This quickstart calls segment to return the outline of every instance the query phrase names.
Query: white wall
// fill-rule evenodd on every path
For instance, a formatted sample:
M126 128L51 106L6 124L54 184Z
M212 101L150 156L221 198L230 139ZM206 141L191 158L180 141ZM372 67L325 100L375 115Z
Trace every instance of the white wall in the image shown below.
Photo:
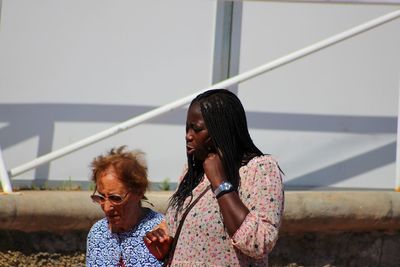
M258 123L261 129L256 130L253 135L256 142L261 143L264 150L277 156L286 172L286 185L295 186L394 188L395 178L395 157L396 123L400 74L400 20L396 20L373 30L362 34L276 70L242 84L239 93L248 111L262 111L266 120ZM400 8L399 6L279 3L246 1L243 6L243 16L240 67L241 72L275 59L363 23Z
M125 120L209 86L212 72L216 4L214 0L123 1L79 0L3 0L1 9L0 40L0 145L3 150L6 166L10 169L51 151L72 143ZM374 30L239 85L239 95L247 111L253 139L264 152L273 154L279 161L286 174L285 181L287 187L394 188L395 178L395 151L397 104L400 73L400 21L396 20ZM245 71L400 7L396 6L276 3L267 1L244 1L241 34L240 72ZM146 152L152 181L161 181L167 177L176 182L185 162L184 131L185 110L181 109L60 159L14 178L13 184L34 180L38 185L49 179L86 181L89 173L88 165L92 158L114 146L126 144L131 148L139 148Z
M120 0L116 1L80 0L67 1L39 0L5 0L2 4L0 43L0 121L5 124L0 130L0 144L3 149L6 166L12 168L33 159L39 154L43 154L72 143L129 118L192 93L210 85L212 66L212 54L214 30L215 1L191 1L179 0L157 1ZM142 125L127 132L70 155L38 169L35 176L33 171L18 176L13 180L26 179L68 179L87 180L89 163L93 157L117 145L128 144L130 148L138 148L146 151L152 180L161 180L167 177L176 180L185 163L184 124L184 111L178 113L179 117L168 119L171 115L161 118L158 123Z

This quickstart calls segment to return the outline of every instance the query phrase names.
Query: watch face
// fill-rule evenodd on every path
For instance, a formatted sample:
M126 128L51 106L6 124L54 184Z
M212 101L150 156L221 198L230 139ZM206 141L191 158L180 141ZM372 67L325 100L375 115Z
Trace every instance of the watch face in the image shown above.
M233 186L232 185L231 183L227 182L223 182L214 192L215 195L217 195L222 192L224 191L231 190Z
M222 191L228 190L231 189L232 185L229 183L224 183L223 186Z
M214 192L214 193L217 199L218 197L219 199L219 196L223 195L225 191L226 192L230 192L232 191L233 185L231 183L227 182L224 182L218 186Z

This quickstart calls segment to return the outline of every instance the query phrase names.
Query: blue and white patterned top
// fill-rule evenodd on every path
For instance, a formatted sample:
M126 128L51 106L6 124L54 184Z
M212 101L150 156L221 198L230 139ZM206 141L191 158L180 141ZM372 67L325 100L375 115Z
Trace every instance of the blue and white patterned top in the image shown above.
M149 251L144 243L143 238L147 232L151 230L159 224L163 220L163 215L149 209L145 217L130 231L121 233L112 233L109 229L107 219L103 218L94 224L88 234L87 241L86 266L94 266L98 267L103 266L119 266L121 255L123 260L124 266L128 267L135 266L162 266L162 262L157 260Z

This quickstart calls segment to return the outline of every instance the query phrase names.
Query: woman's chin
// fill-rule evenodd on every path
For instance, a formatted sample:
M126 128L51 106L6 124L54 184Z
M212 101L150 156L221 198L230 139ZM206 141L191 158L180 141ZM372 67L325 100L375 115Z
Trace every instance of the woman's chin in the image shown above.
M108 222L109 226L113 233L114 232L118 232L116 231L120 232L121 231L123 227L121 221L120 222L119 218L108 218Z
M196 149L187 149L187 151L186 152L188 157L193 157L195 150Z
M117 224L115 224L109 223L109 227L111 231L111 232L116 233L123 232L125 231L121 225Z

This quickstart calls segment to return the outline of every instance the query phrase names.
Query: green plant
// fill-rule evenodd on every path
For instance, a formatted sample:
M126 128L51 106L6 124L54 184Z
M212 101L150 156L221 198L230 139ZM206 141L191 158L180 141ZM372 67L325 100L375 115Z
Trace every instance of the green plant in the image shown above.
M95 183L92 181L91 180L88 186L88 190L90 191L94 191L95 189Z
M37 191L35 190L40 190L40 187L34 184L31 185L31 190Z
M164 179L159 185L159 189L163 191L169 191L170 189L170 181L168 177Z
M73 191L71 190L77 191L75 190L80 190L82 189L80 185L73 182L71 177L69 177L68 180L66 180L62 181L61 185L57 187L57 190L68 191Z
M47 181L45 181L43 185L40 186L40 190L50 190L50 188Z

